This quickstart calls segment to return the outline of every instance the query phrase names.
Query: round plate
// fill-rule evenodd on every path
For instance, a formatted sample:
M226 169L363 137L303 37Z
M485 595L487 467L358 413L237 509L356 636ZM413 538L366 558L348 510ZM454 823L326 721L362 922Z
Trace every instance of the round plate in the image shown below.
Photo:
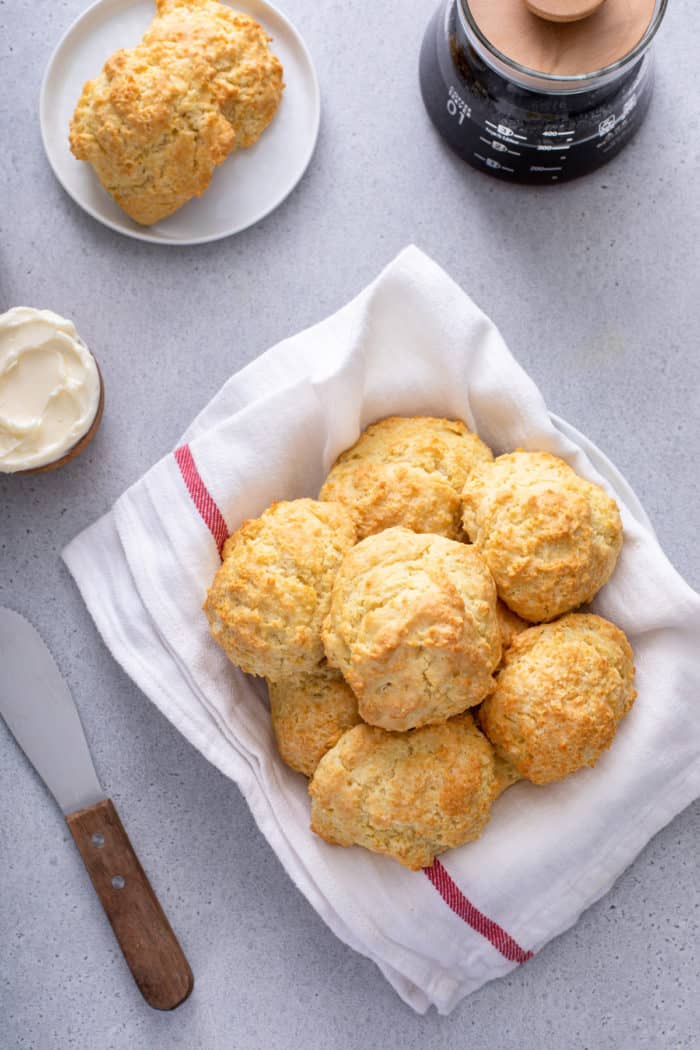
M41 87L40 118L43 142L51 167L65 190L89 214L114 230L137 239L163 244L182 245L212 241L242 231L268 214L285 199L301 178L311 158L317 138L320 118L320 95L314 66L303 40L293 26L276 8L263 0L236 0L226 5L254 17L273 39L270 47L283 64L286 87L277 114L254 147L234 151L215 172L210 186L202 197L191 200L171 216L147 228L132 221L102 187L89 164L75 159L69 149L69 123L85 82L96 77L109 56L117 49L135 47L155 14L154 0L98 0L68 29L50 59Z

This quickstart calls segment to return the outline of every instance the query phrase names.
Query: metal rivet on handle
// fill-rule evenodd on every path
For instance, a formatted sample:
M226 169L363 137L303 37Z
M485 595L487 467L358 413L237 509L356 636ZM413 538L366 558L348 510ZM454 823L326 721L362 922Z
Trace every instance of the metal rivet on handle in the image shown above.
M113 888L120 890L124 888L125 884L125 880L123 876L119 875L112 876L111 884Z
M91 838L92 844L99 848L103 847L105 840L103 833L94 833Z

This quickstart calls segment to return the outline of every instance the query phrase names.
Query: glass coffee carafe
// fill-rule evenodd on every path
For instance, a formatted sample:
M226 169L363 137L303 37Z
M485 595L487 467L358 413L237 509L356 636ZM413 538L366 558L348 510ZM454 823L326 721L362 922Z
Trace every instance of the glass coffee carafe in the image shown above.
M645 118L653 87L653 66L649 48L666 10L668 0L657 0L650 23L638 44L616 63L588 73L572 75L541 73L519 64L494 47L479 28L467 0L444 0L428 26L420 54L420 85L426 108L434 124L453 149L471 165L499 178L521 183L546 184L561 182L591 172L605 164L628 143Z

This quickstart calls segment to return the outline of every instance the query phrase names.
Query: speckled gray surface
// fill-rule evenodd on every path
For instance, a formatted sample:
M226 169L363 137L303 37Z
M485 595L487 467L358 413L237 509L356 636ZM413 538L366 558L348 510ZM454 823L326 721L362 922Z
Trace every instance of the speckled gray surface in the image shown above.
M74 691L98 767L191 960L198 981L194 994L174 1015L160 1015L144 1005L129 976L60 815L2 725L0 729L0 1046L9 1048L131 1050L359 1047L585 1048L694 1047L700 1030L699 879L700 804L693 805L657 836L609 894L529 963L473 995L449 1017L417 1016L401 1003L372 964L336 940L293 886L259 833L237 789L195 752L144 698L106 652L59 558L60 548L176 442L181 430L229 375L272 343L332 311L353 295L404 245L413 240L435 257L498 323L515 354L539 384L551 408L587 433L609 454L640 494L670 558L696 589L700 587L697 523L700 506L700 300L697 289L700 142L696 67L700 30L693 0L673 0L658 43L658 88L647 123L631 147L606 169L576 184L538 191L504 186L465 168L437 139L423 111L417 88L417 51L434 0L408 0L400 5L290 0L284 7L303 33L317 62L324 104L320 145L307 175L287 203L257 227L230 240L193 249L165 249L125 239L96 224L64 195L44 160L36 115L41 72L58 37L85 5L79 0L0 1L3 94L0 103L4 160L0 217L0 309L25 302L71 315L100 360L108 393L104 425L89 452L60 473L0 481L0 603L13 605L37 623Z

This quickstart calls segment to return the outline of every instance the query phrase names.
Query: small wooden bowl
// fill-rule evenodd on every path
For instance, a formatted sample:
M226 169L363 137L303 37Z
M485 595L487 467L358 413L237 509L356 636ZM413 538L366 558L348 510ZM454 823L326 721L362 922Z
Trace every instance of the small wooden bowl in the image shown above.
M33 468L12 472L16 475L29 475L51 471L62 467L82 453L92 441L99 427L103 413L104 403L104 385L101 372L96 362L100 386L100 394L97 409L92 423L88 431L65 453L59 458L49 463Z

